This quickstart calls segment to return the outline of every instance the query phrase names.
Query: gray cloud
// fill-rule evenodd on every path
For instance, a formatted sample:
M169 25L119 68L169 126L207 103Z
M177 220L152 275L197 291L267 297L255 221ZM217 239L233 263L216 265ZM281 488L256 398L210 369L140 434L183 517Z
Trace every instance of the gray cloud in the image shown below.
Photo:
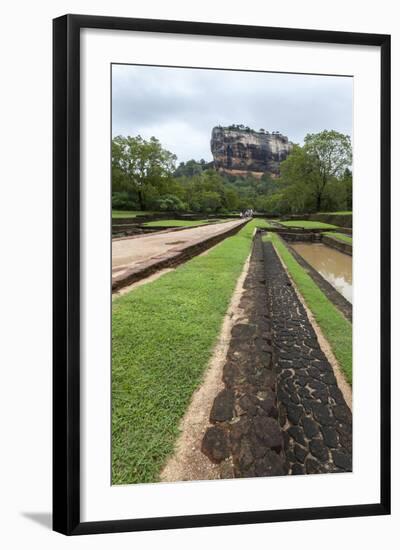
M327 129L332 129L352 135L352 78L344 77L195 69L122 65L114 65L112 76L112 135L141 135L147 139L154 135L161 141L162 145L177 155L181 162L191 158L211 160L210 143L211 128L216 125L243 124L256 129L263 128L270 131L279 130L293 142L302 143L305 135Z

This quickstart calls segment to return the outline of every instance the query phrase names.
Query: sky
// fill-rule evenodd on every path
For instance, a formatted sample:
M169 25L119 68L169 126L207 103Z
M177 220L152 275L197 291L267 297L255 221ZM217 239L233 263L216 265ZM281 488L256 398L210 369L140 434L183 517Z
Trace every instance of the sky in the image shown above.
M165 148L177 155L179 162L192 159L211 161L210 141L212 128L218 125L243 124L256 130L263 128L269 132L278 131L287 136L291 142L302 144L306 134L332 129L352 136L352 93L353 79L349 77L199 69L128 65L112 65L112 136L121 135L141 136L146 139L155 136Z

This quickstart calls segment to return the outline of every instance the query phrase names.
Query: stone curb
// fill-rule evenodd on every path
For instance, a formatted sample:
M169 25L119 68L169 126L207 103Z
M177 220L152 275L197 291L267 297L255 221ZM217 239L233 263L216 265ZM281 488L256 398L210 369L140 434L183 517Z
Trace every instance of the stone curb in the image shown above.
M352 252L353 248L351 244L347 243L336 238L332 236L324 235L323 234L321 239L324 244L341 252L347 255L352 256Z

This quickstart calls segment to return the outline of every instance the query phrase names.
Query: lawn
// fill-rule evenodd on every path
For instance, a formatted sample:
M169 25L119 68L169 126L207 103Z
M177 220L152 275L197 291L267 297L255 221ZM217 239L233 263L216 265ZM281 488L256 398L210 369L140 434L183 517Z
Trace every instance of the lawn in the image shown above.
M133 218L137 216L153 215L154 213L155 212L141 211L130 211L116 210L112 210L112 218Z
M324 229L337 228L337 226L330 224L322 222L305 220L296 221L290 220L292 221L283 221L279 222L280 224L285 226L288 227L298 227L306 229Z
M159 220L146 222L142 225L152 227L191 227L206 224L213 223L219 221L214 219L212 220L204 219L206 220L193 220L171 219L166 220Z
M252 234L257 222L251 221L235 235L227 239L204 255L196 257L156 280L115 299L112 305L112 484L121 484L153 482L158 481L160 471L168 456L172 453L178 433L179 422L184 414L194 391L200 384L210 358L235 286L251 248Z
M338 211L334 212L320 212L320 214L340 215L352 215L352 211Z
M268 240L272 242L286 266L297 287L302 295L307 305L313 314L318 324L329 343L334 354L348 382L352 384L352 324L337 309L295 259L287 248L284 243L278 235L271 233L267 236L263 237L263 240Z
M274 226L269 222L271 221L261 218L255 218L254 221L256 227L261 228L270 228Z
M336 238L336 239L344 242L348 244L352 245L352 237L341 233L333 232L326 232L325 235Z

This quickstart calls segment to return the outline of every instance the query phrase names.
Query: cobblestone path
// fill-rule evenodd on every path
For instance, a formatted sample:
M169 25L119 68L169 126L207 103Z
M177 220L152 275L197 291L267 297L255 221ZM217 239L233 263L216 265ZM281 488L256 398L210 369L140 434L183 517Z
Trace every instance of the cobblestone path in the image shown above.
M295 474L352 471L352 415L337 384L332 368L319 346L316 335L309 321L306 313L271 243L264 243L264 258L268 303L272 323L273 357L277 378L277 395L279 411L279 421L284 434L286 459L289 465L289 473Z
M216 397L210 415L211 427L207 429L202 442L202 450L213 462L221 464L221 477L250 477L345 471L351 471L351 414L337 385L333 370L319 346L315 333L279 259L270 243L262 243L261 238L256 236L240 305L243 315L231 332L231 339L223 372L225 387Z
M206 431L203 441L202 451L214 462L220 462L226 458L226 465L232 465L222 470L222 477L247 477L284 475L289 473L283 450L284 446L283 434L278 421L278 411L276 395L276 376L273 368L271 338L271 325L266 307L267 303L262 244L261 239L256 237L244 286L244 291L240 303L242 314L240 322L232 328L231 339L223 372L223 378L226 388L216 397L209 419L215 425Z

